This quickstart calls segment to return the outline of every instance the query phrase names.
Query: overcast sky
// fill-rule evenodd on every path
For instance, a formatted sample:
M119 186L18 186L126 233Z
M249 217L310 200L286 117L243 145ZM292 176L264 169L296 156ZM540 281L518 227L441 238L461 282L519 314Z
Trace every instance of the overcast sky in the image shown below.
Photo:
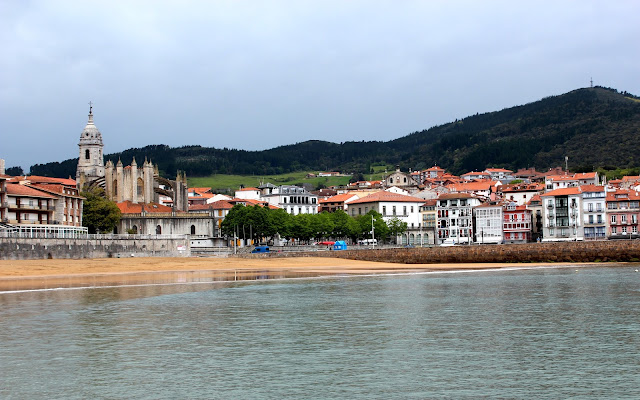
M589 86L589 82L640 95L640 1L400 1L295 0L285 1L22 1L0 0L0 158L5 158L7 167L22 166L26 173L32 164L77 158L79 136L87 120L89 100L94 103L95 122L103 137L106 154L151 144L196 145L257 150L314 139L332 141L389 140L476 113L494 111Z

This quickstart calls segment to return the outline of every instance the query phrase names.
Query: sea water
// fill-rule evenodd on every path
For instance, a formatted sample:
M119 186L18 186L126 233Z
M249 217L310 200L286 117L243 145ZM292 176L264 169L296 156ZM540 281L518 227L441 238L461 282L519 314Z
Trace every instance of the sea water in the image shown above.
M424 399L436 398L603 399L640 399L640 274L637 266L610 268L582 267L285 280L244 283L128 287L0 293L0 398L114 399L118 398L153 399L183 398L216 399Z

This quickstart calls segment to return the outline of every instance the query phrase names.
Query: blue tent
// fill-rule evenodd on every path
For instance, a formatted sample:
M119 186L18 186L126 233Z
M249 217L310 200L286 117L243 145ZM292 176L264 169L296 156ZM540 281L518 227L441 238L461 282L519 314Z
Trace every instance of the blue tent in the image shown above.
M345 241L336 241L333 246L333 250L345 250L347 249L347 245Z

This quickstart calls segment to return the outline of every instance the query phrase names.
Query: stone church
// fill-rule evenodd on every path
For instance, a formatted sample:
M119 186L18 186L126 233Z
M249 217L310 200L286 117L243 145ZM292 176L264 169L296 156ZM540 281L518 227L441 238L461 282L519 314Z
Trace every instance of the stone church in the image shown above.
M164 178L159 175L158 168L146 159L140 169L134 158L130 166L123 166L121 160L115 165L109 160L105 166L104 162L102 137L93 120L92 107L91 105L87 124L81 134L79 144L79 157L76 175L77 186L81 190L94 186L98 186L104 189L107 198L118 203L128 201L135 204L160 203L160 195L171 198L173 211L188 211L187 183L185 175L178 173L175 181Z

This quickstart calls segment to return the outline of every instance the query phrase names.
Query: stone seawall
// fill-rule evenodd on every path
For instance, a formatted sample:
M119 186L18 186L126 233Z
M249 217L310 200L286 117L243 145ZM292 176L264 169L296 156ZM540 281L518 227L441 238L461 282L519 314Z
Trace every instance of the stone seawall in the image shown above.
M54 259L108 258L117 257L189 257L191 253L189 240L185 238L181 239L38 239L16 238L1 238L0 243L0 259L11 260L45 259L49 258Z
M403 248L364 250L357 250L289 253L249 254L241 256L248 258L273 257L298 257L302 256L319 257L336 257L356 260L412 264L451 263L494 263L559 262L607 262L612 261L623 262L627 261L640 262L640 240L627 241L617 240L613 241L536 243L501 245L480 245L422 248Z

